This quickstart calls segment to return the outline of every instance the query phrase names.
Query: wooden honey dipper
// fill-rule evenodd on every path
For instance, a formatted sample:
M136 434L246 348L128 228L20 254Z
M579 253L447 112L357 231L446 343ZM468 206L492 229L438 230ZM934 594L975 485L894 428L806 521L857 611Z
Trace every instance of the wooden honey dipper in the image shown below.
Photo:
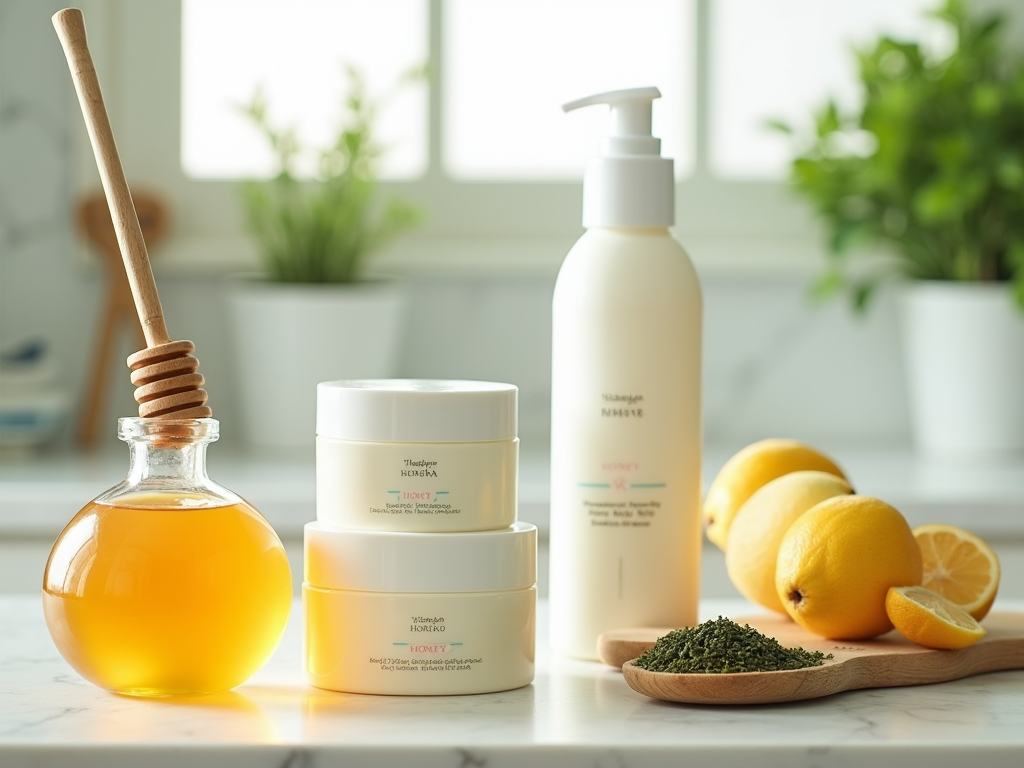
M79 9L67 8L54 13L52 21L66 56L94 153L135 305L148 348L130 355L127 361L131 371L131 380L136 386L135 398L139 404L139 415L144 418L193 419L212 416L202 374L197 373L199 362L193 355L196 346L190 341L172 341L168 334L145 243L114 140L92 58L88 48L83 14Z

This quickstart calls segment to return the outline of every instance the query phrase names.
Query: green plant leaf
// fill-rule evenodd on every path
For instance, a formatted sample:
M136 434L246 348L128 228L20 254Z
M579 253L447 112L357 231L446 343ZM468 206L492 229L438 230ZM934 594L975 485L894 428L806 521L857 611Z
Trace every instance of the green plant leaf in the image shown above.
M854 283L851 287L851 299L853 308L856 314L862 315L866 313L868 306L873 295L878 286L877 280L864 280Z
M266 100L259 90L242 110L264 137L277 160L277 174L269 181L247 181L239 185L247 229L258 245L267 275L272 281L306 283L346 283L361 280L368 257L398 234L416 225L422 219L419 209L397 200L382 202L378 199L377 179L379 163L384 151L373 135L378 104L368 98L363 78L356 68L347 67L348 89L343 98L345 112L331 145L317 152L318 180L306 182L297 181L294 170L296 159L305 151L293 130L277 128L268 121ZM404 75L396 89L416 80L423 72Z
M816 126L819 137L823 137L840 129L840 120L837 106L834 100L829 100L825 106L816 117Z
M836 253L846 253L857 248L872 243L875 239L873 226L861 221L852 220L838 222L834 228L829 243L831 250Z
M1001 186L1010 191L1017 192L1024 188L1024 161L1019 153L1007 152L998 161L996 169L996 177Z
M813 112L813 132L789 134L794 153L789 182L825 223L830 254L847 259L854 268L868 244L881 241L893 248L898 257L883 263L869 281L860 277L864 270L826 268L822 294L834 295L836 282L842 280L856 309L866 307L877 283L901 275L916 279L951 280L1019 280L1024 272L1015 243L1024 243L1024 60L1003 45L1004 20L997 14L974 14L963 0L947 0L929 14L946 23L956 48L941 57L929 53L915 41L883 37L855 52L863 96L862 107L846 115L831 98ZM857 152L847 139L852 136L872 138Z
M795 135L795 129L787 122L775 119L770 119L763 122L767 129L790 136Z
M811 284L810 291L810 295L813 300L817 302L822 302L831 299L841 293L845 286L846 280L845 276L838 270L829 270L823 274Z

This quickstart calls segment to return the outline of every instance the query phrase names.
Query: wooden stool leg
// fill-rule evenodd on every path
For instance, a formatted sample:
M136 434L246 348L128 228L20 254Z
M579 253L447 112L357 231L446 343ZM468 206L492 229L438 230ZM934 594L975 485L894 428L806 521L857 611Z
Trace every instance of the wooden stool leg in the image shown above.
M91 359L91 370L87 380L87 387L78 438L81 445L90 448L95 447L98 437L98 427L103 414L111 361L121 313L121 303L118 299L118 284L112 280L107 295L102 327L97 348Z

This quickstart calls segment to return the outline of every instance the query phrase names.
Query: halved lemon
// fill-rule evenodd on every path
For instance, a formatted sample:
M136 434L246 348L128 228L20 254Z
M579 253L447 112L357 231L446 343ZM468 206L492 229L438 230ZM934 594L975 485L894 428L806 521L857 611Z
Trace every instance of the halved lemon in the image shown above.
M912 531L921 549L924 570L922 585L938 593L963 608L975 619L980 621L989 611L995 598L1000 578L1000 566L998 558L991 548L977 536L955 526L940 524L931 524L918 527Z
M986 634L986 630L966 611L936 592L919 586L891 587L886 595L886 611L895 628L908 639L926 647L940 649L957 649L966 647L978 641Z

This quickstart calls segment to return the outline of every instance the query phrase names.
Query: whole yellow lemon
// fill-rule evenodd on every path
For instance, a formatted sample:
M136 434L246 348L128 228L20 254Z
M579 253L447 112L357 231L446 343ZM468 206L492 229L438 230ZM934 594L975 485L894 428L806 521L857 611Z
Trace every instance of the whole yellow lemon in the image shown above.
M775 589L776 566L780 544L789 527L805 512L824 500L837 496L853 494L853 490L846 480L828 472L809 470L793 472L770 481L753 493L737 512L730 527L726 557L726 565L730 579L739 592L751 601L784 614L786 610Z
M786 532L779 547L775 583L778 597L791 617L804 628L821 636L837 639L865 639L887 632L893 627L886 612L886 596L889 588L921 584L923 569L920 549L905 519L895 508L880 500L865 496L849 495L835 497L821 502L798 518Z
M833 461L817 450L799 441L788 439L767 439L752 444L738 452L726 462L709 487L702 509L708 539L724 550L727 546L729 530L736 512L757 489L774 479L792 472L804 470L818 470L845 478L844 474Z

